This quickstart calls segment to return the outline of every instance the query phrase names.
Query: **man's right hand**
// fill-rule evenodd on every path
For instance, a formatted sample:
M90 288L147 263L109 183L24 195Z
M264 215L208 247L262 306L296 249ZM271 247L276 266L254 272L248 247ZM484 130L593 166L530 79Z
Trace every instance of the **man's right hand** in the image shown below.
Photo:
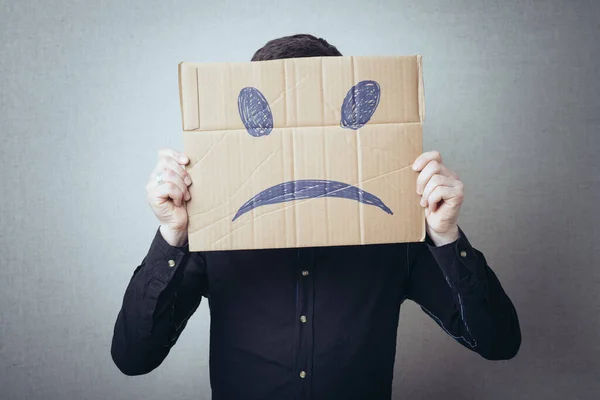
M192 183L191 178L185 169L185 165L189 164L189 158L182 153L169 148L164 148L159 151L157 167L152 171L146 188L147 198L149 204L160 223L160 230L163 237L171 246L183 246L187 241L187 233L188 217L185 203L192 197L187 187Z

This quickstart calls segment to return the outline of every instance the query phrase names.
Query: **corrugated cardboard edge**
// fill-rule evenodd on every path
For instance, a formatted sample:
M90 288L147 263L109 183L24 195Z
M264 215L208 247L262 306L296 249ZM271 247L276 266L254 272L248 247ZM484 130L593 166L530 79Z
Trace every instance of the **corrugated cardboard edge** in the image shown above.
M417 58L418 82L418 94L419 110L419 114L420 122L424 122L425 116L425 112L424 89L423 77L422 60L422 56L417 54Z
M179 92L180 106L181 118L182 130L185 131L185 123L184 125L185 114L183 104L183 93L182 76L182 72L183 62L178 63L178 84Z
M182 127L183 131L191 131L199 129L200 125L199 114L199 109L198 98L186 98L183 88L189 86L189 81L195 81L193 85L198 86L197 75L197 70L188 63L180 62L178 66L179 95L180 99L180 105L182 120Z
M423 124L425 117L425 110L424 89L424 85L422 63L422 55L417 55L418 82L418 92L419 112L419 116L421 124ZM424 242L426 237L426 219L423 212L422 224L421 229L422 229L420 239L419 237L419 242ZM421 149L423 149L423 134L421 134Z

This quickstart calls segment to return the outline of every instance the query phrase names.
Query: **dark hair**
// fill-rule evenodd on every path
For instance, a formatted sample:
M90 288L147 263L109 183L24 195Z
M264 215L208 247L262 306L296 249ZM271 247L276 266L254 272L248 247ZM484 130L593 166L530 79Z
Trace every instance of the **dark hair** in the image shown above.
M335 46L331 45L325 40L309 34L295 34L297 35L287 36L271 40L253 54L251 61L258 61L273 60L289 58L311 57L334 56L343 56Z

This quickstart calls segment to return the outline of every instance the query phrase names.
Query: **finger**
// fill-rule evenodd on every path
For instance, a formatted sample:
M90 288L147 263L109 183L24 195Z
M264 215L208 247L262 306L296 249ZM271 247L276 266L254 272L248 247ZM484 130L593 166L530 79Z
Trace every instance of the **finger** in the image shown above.
M184 197L187 201L188 195L188 191L187 186L182 178L174 171L170 168L166 168L157 173L161 175L163 182L168 182L173 184L178 187L178 188L184 195ZM158 185L158 182L156 182L157 187L162 185Z
M170 157L182 164L185 165L189 162L189 158L183 153L182 152L178 152L175 150L171 148L163 148L159 150L159 158L168 157Z
M455 185L456 181L446 176L438 174L433 175L424 188L420 203L422 207L428 207L428 199L431 193L439 186L449 186L451 187Z
M179 187L170 182L166 182L156 188L155 197L157 200L157 206L164 203L171 199L176 206L181 206L183 202L183 193Z
M176 161L170 157L166 157L160 159L155 170L157 174L166 169L170 169L176 173L179 176L186 186L189 186L192 182L190 174Z
M422 194L425 187L432 176L438 174L449 177L455 180L458 180L458 175L452 171L447 168L444 164L434 160L430 161L420 173L417 179L417 184L416 189L418 194Z
M413 171L421 171L428 163L432 161L436 161L442 164L442 159L441 154L437 151L429 151L431 152L426 152L422 154L413 162L412 167Z
M453 196L454 188L449 186L437 186L431 193L427 199L428 207L430 213L436 211L441 201L449 199Z
M423 191L429 180L435 175L441 173L442 169L442 164L435 160L428 163L422 171L418 174L417 181L416 190L419 195L423 194Z
M441 185L437 187L432 191L427 200L428 204L428 208L431 212L435 212L439 206L441 201L446 203L451 206L459 205L462 203L464 195L462 186L463 185L459 184L455 186L447 186Z

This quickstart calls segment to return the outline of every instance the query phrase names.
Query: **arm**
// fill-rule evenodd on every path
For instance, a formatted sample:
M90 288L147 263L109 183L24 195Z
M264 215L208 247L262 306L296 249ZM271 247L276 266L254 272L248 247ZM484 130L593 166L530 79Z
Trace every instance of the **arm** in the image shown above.
M426 313L452 337L458 342L489 360L512 359L518 352L521 341L521 334L516 311L493 271L489 267L483 254L472 247L463 232L459 229L459 237L456 241L437 247L428 236L426 243L410 244L408 252L409 271L409 285L407 297L417 302Z
M493 272L489 267L482 253L473 248L457 224L458 214L464 198L464 186L456 173L445 166L439 152L434 151L421 154L412 165L413 170L418 172L416 190L425 213L427 230L426 242L408 246L409 286L407 296L415 301L450 335L466 347L477 352L486 359L509 359L517 354L521 341L520 327L515 309Z
M156 234L148 252L141 264L135 270L124 295L123 303L115 324L111 350L113 360L119 369L126 375L139 375L148 373L160 365L176 342L191 316L200 304L202 295L206 293L206 272L204 260L200 253L190 253L187 242L183 247L175 247L166 242L159 229Z

